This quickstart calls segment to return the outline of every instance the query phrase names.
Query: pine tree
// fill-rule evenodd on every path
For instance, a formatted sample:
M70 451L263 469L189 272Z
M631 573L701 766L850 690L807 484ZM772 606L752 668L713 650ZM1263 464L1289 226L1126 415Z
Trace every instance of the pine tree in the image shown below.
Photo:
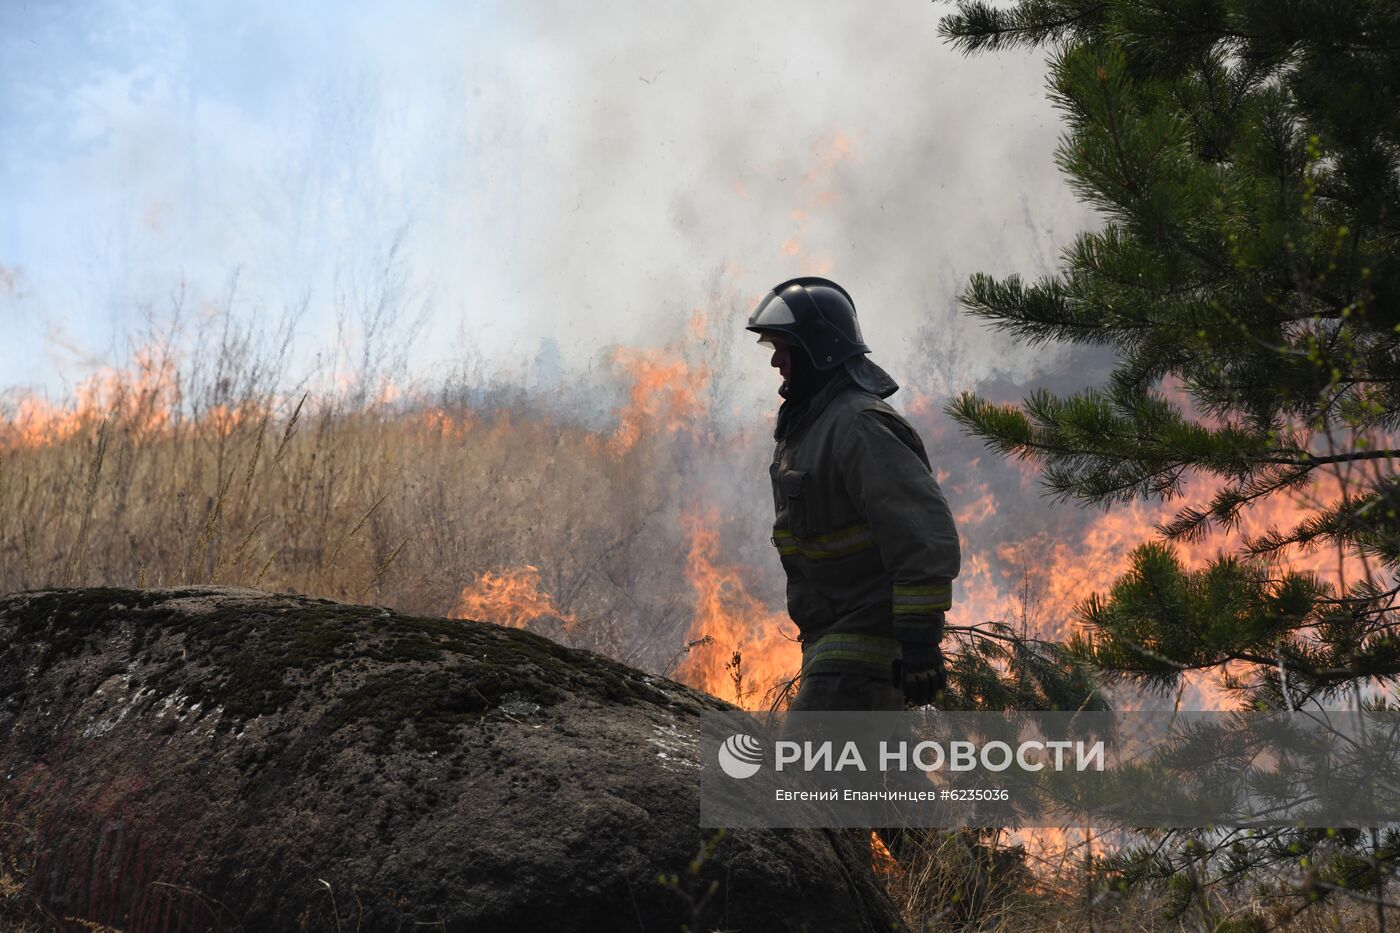
M976 275L962 297L969 310L1024 341L1107 345L1120 357L1108 384L1064 398L1036 391L1019 406L998 405L965 393L948 412L1003 454L1036 459L1051 493L1093 507L1146 498L1176 499L1177 513L1133 553L1130 572L1080 608L1088 631L1068 648L1103 675L1167 689L1190 671L1228 668L1246 706L1295 707L1361 686L1393 688L1400 679L1396 597L1400 574L1400 485L1395 462L1400 417L1400 4L1388 0L1023 0L1005 8L963 0L941 31L966 53L1035 46L1050 50L1050 93L1067 121L1057 160L1078 193L1102 213L1103 224L1067 248L1060 273L1034 283ZM1101 864L1117 883L1162 882L1179 913L1195 909L1212 928L1210 890L1261 878L1297 877L1298 885L1276 887L1267 926L1338 892L1363 892L1378 912L1400 861L1400 832L1302 831L1172 832L1116 853ZM1306 492L1315 505L1291 526L1237 538L1238 550L1199 570L1186 570L1173 545L1219 529L1239 532L1242 517L1269 500ZM1355 569L1346 586L1289 568L1297 549L1334 547ZM1252 912L1228 921L1241 929L1266 918Z
M1228 669L1244 705L1291 708L1363 685L1389 687L1399 684L1400 480L1396 469L1400 412L1400 5L1391 0L1023 0L1008 9L963 0L940 31L966 53L1041 46L1050 52L1049 90L1067 125L1056 158L1077 193L1102 214L1102 228L1081 234L1065 252L1059 273L1034 282L975 275L961 298L970 311L1024 341L1103 345L1115 350L1119 360L1107 384L1065 397L1035 391L1020 405L995 404L965 392L947 411L997 452L1039 461L1047 488L1058 497L1105 507L1139 498L1174 499L1176 515L1134 551L1130 571L1079 609L1087 628L1069 650L1107 676L1167 689L1189 671ZM1310 503L1298 522L1260 534L1239 534L1240 518L1270 499L1304 495ZM1199 570L1186 569L1174 543L1199 539L1215 528L1233 532L1238 548ZM1290 568L1290 555L1321 546L1346 554L1349 578L1342 582Z

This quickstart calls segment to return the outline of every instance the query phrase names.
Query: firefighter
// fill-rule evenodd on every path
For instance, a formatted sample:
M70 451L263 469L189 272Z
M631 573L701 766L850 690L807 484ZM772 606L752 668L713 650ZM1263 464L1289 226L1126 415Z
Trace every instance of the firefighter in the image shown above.
M899 385L868 357L850 294L825 278L805 277L783 282L769 292L753 312L746 327L772 348L771 364L783 376L771 476L776 518L772 539L786 573L788 610L799 630L803 650L800 683L791 711L896 710L932 703L947 683L940 643L953 580L960 568L960 548L952 514L933 474L922 441L912 426L885 401Z

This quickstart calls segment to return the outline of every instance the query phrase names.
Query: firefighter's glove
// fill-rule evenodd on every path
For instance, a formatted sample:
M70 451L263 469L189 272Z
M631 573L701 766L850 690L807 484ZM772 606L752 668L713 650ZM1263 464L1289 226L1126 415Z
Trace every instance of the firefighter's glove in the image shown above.
M923 706L931 703L947 688L947 679L945 662L938 644L930 642L901 642L902 656L901 670L903 677L903 690L906 701L917 706Z

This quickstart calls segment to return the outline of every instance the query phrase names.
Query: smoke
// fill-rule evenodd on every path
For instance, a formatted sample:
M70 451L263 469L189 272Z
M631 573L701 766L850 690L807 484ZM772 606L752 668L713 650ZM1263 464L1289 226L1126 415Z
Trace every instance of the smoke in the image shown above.
M612 345L657 346L677 338L694 311L722 299L718 322L737 333L750 303L788 275L826 272L853 291L878 359L911 388L942 394L992 375L1023 376L1048 361L1013 348L958 312L954 298L971 271L1038 273L1088 217L1059 179L1051 158L1057 130L1036 55L962 59L937 39L938 6L907 5L874 11L849 4L778 2L728 9L626 2L456 6L428 1L382 8L257 3L194 8L151 0L107 11L99 21L27 7L6 12L4 116L21 140L0 183L15 210L0 230L0 261L28 269L33 323L19 335L31 352L13 359L19 381L44 381L49 372L32 362L46 325L81 337L91 349L119 348L139 307L159 304L176 282L217 297L236 268L250 313L307 303L301 353L311 355L331 340L347 281L375 275L397 246L407 315L427 308L431 336L416 351L421 368L474 356L494 371L524 371L551 340L565 369L600 365ZM756 350L734 358L759 374L748 378L750 409L768 404L763 357Z
M180 300L254 320L301 308L291 353L298 363L346 362L375 339L416 378L444 377L469 403L505 383L594 429L640 411L648 430L680 430L679 497L657 521L696 515L695 575L729 584L731 566L754 569L741 582L765 606L781 605L781 576L768 543L767 462L777 379L741 324L769 286L797 274L828 274L853 293L874 357L905 386L894 400L918 426L960 521L967 555L959 622L1032 615L1023 579L1042 588L1044 634L1062 634L1073 599L1112 580L1113 565L1090 560L1095 576L1063 585L1075 555L1054 552L1103 525L1093 513L1044 506L1032 472L986 452L940 413L947 398L965 389L1012 401L1034 385L1069 391L1100 380L1112 359L1106 352L1019 346L960 311L956 298L971 273L1045 275L1077 231L1097 223L1060 177L1052 157L1061 128L1044 92L1044 63L1037 52L962 58L938 40L939 5L774 1L736 6L640 2L495 4L185 4L147 0L80 16L34 5L0 10L0 117L10 129L0 181L0 312L23 306L0 358L0 389L21 382L49 388L74 361L118 356L141 318ZM659 375L671 389L629 397L629 387ZM1121 524L1141 537L1156 515L1145 513ZM623 450L642 432L635 425L612 439ZM424 339L404 345L418 322Z
M971 271L1038 273L1087 217L1058 178L1051 157L1058 130L1041 88L1043 66L1034 55L963 60L938 41L936 6L870 10L845 4L770 3L728 12L717 22L711 9L693 6L659 11L643 3L613 3L605 11L562 4L531 5L519 25L525 53L514 76L529 87L521 122L541 130L522 168L525 206L518 245L526 307L555 307L560 293L570 298L562 319L605 341L641 342L703 300L710 273L722 268L735 294L731 325L767 287L792 274L830 274L852 291L875 351L909 385L944 390L998 373L1024 375L1045 360L1015 351L958 312L954 298ZM956 372L936 368L927 352L906 352L916 334L961 364Z

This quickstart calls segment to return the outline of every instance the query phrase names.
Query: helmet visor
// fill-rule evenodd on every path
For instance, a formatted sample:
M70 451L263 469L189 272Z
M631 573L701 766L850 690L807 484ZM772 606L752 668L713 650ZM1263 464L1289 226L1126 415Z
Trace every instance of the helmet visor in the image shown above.
M770 293L751 315L747 327L751 329L775 328L785 328L794 325L796 320L790 308L778 294Z

